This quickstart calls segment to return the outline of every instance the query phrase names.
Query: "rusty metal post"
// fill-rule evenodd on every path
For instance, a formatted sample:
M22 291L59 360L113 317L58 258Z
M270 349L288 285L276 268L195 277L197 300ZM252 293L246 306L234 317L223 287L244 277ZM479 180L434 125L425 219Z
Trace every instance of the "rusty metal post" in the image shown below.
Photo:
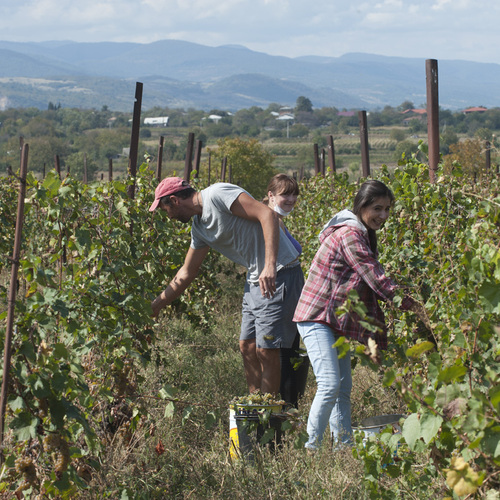
M7 318L5 334L2 383L0 399L0 450L3 449L5 417L7 401L11 361L15 304L17 289L17 282L22 236L22 231L24 219L24 203L25 199L28 158L29 149L28 144L23 144L21 156L21 165L19 181L20 181L18 199L18 204L13 254L12 257L11 276L8 300ZM3 453L0 451L0 462L3 463Z
M336 171L336 164L335 159L334 142L333 137L331 134L328 138L328 152L329 164L330 168L334 174Z
M326 153L324 148L322 148L321 153L321 173L323 177L325 176L326 172Z
M194 143L194 133L190 132L188 135L188 141L187 145L185 161L184 176L185 181L189 182L192 170L192 159Z
M489 141L486 141L485 146L485 157L486 155L485 168L488 173L489 172L491 168L491 145Z
M210 186L211 178L211 153L209 150L208 159L208 176L207 185Z
M162 177L162 162L163 152L164 140L164 136L160 136L159 140L157 158L156 178L158 182L160 182Z
M430 183L436 183L436 174L440 156L439 150L440 146L439 137L439 109L438 86L438 69L437 60L429 59L426 62L426 81L427 103L427 117L428 139L429 171Z
M226 178L226 171L227 161L227 157L225 157L222 159L221 170L221 181L224 182L225 182Z
M108 180L110 183L113 179L113 162L112 158L109 158L108 167Z
M365 110L358 112L359 125L360 135L361 151L362 167L362 175L365 179L370 176L369 147L368 136L367 119L367 115Z
M314 160L314 165L315 175L317 175L321 172L319 156L318 144L314 144L313 146L314 152L313 150Z
M86 184L88 183L88 179L87 164L87 157L86 153L84 153L83 162L83 183Z
M60 179L61 177L60 160L58 155L55 155L54 159L55 161L55 169Z
M196 141L195 155L194 160L194 164L195 178L199 178L199 171L201 159L202 143L201 139Z
M140 126L141 109L142 103L143 84L140 82L136 82L135 98L132 123L132 128L130 146L128 171L129 175L133 180L133 182L128 188L128 196L133 199L135 196L135 190L137 170L138 150Z

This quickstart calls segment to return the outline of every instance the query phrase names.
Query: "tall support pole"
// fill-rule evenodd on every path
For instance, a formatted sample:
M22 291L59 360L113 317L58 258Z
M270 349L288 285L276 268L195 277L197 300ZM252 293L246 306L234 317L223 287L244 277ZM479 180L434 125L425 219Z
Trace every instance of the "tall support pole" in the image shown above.
M225 157L222 159L221 170L221 181L224 182L226 181L226 173L227 161L227 157Z
M331 134L328 138L328 152L329 166L333 173L337 172L336 171L335 155L334 144L333 136Z
M211 180L211 153L209 150L208 157L208 172L207 177L208 175L207 185L210 186Z
M87 161L87 157L86 153L84 153L83 162L83 184L87 184L88 182L88 178Z
M369 148L368 136L367 119L366 111L359 111L358 113L360 134L361 149L362 165L362 174L365 179L370 176Z
M108 180L110 183L113 179L113 162L112 158L109 158L108 165Z
M135 189L137 170L138 149L139 139L140 123L142 100L143 84L140 82L136 82L136 87L131 136L128 171L130 176L133 180L133 182L128 188L128 196L133 199L135 196Z
M162 162L163 154L164 140L164 136L160 136L159 141L157 157L157 161L156 176L157 181L160 182L162 177Z
M196 143L195 152L194 162L195 178L199 178L199 172L201 160L202 145L202 141L197 139Z
M319 155L319 149L318 144L314 144L313 146L314 150L313 149L314 159L314 165L315 175L318 175L321 171Z
M187 144L185 161L184 176L184 180L189 183L192 170L192 159L194 144L194 133L190 132L188 135L188 140Z
M61 178L61 173L60 160L59 155L55 155L54 159L55 163L55 169L57 173L59 178Z
M489 141L486 141L485 144L485 157L486 155L485 164L485 169L488 173L490 171L491 167L491 145Z
M429 167L429 175L431 184L436 182L436 174L440 156L439 150L440 146L439 139L439 109L438 86L438 67L437 60L429 59L426 62L426 80L427 102L427 117L428 139Z
M22 236L22 231L24 219L24 203L25 199L28 158L29 149L28 144L23 144L21 156L20 181L18 200L18 204L13 253L12 260L10 286L8 300L7 320L5 334L2 383L0 401L0 450L3 449L5 419L10 372L12 347L15 306L15 302L17 291L17 282ZM3 463L3 453L0 451L0 463Z

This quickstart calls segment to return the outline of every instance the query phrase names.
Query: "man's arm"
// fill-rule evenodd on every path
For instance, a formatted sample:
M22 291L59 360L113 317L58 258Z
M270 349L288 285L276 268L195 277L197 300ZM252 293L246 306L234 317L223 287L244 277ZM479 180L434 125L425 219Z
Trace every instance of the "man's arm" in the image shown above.
M263 296L273 296L276 289L276 267L279 242L279 218L276 213L264 204L259 202L245 193L241 193L231 206L231 212L237 216L260 223L263 231L265 246L265 265L259 277L259 285Z
M186 255L183 265L178 271L173 279L167 287L152 303L153 317L156 317L160 311L162 309L171 303L182 294L198 274L202 263L206 256L209 250L209 246L199 249L194 249L190 247Z

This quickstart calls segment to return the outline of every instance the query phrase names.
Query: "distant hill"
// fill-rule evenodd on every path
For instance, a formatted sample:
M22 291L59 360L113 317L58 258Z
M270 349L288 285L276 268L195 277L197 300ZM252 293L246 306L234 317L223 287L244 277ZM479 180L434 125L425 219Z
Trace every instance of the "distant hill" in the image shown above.
M104 105L118 111L132 111L135 92L135 82L143 81L143 108L148 109L154 106L183 108L236 110L253 106L267 107L271 103L293 106L300 95L309 98L315 108L334 107L341 109L380 109L387 105L396 106L408 100L421 107L426 102L425 59L389 57L357 53L346 54L337 58L313 56L294 58L267 55L237 45L212 47L182 41L164 40L148 44L103 42L99 43L79 43L68 41L34 43L0 42L0 109L31 106L46 109L49 102L67 107L100 108ZM462 61L440 60L438 66L440 107L456 111L471 106L500 107L500 65Z

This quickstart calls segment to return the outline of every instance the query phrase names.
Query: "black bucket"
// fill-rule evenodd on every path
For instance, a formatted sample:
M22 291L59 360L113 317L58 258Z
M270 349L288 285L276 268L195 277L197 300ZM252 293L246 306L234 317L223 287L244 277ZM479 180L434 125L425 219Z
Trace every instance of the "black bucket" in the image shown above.
M280 394L287 404L294 406L296 409L298 406L298 400L302 397L305 392L310 363L307 353L300 352L287 361L292 364L296 363L297 358L300 360L299 365L296 369L292 367L287 369L282 366L281 376Z
M271 452L275 452L281 445L282 433L282 424L286 419L286 415L271 414L267 422L261 422L262 417L257 414L251 414L247 415L236 415L235 417L238 433L238 447L237 451L240 456L250 461L254 461L254 452L257 447L266 446Z

